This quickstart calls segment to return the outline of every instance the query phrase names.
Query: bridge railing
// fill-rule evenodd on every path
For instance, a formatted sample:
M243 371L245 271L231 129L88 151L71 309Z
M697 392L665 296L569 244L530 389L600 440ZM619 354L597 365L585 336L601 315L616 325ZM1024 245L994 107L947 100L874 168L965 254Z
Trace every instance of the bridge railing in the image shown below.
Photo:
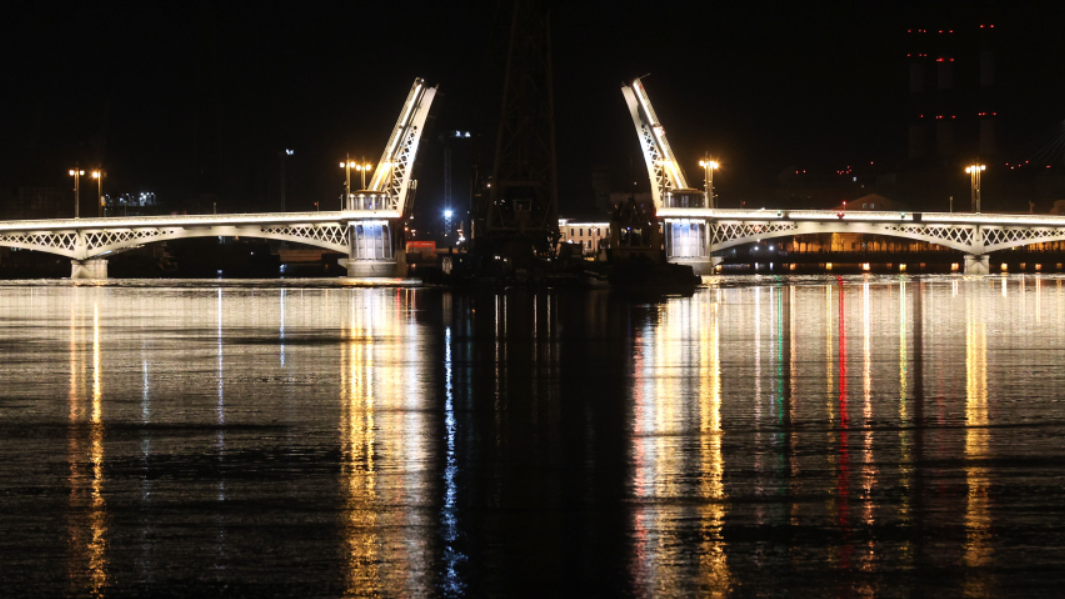
M0 231L29 231L147 227L237 225L268 224L305 224L373 219L393 219L401 217L398 212L389 210L346 210L342 211L314 212L240 213L211 214L203 215L171 215L69 219L52 219L0 221Z
M925 212L895 211L871 211L857 210L845 211L823 210L743 209L669 208L665 207L658 210L658 216L664 218L709 218L721 220L788 220L831 221L845 220L870 221L915 222L947 224L1001 225L1006 226L1065 226L1065 216L999 213Z

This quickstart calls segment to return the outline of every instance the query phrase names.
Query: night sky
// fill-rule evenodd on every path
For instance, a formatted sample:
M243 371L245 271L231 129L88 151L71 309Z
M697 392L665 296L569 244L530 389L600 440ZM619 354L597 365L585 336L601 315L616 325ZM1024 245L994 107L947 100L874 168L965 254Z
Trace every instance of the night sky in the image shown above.
M6 10L0 57L4 82L0 108L0 183L9 188L30 184L68 185L65 173L75 160L92 167L102 155L110 192L155 191L170 209L182 209L198 192L198 138L215 137L216 186L222 210L274 210L280 149L295 149L288 166L289 209L332 208L344 178L336 163L347 153L376 161L415 76L441 88L418 163L420 209L439 202L442 176L440 134L449 129L473 130L485 162L494 146L496 108L488 109L482 88L499 93L488 49L495 25L509 10L507 3L203 3L139 3L72 6L65 3L28 2ZM984 21L996 23L1003 156L1022 155L1065 118L1065 3L731 2L681 4L558 3L553 10L556 121L562 210L591 207L591 171L605 167L618 185L631 177L639 145L619 89L621 81L650 72L645 84L690 180L701 181L697 159L708 150L724 163L718 178L724 194L773 184L776 173L791 166L829 171L847 164L873 160L899 164L905 158L907 77L904 36L907 27L949 27L968 32ZM957 81L975 78L975 57L959 56ZM646 178L642 165L635 163L640 182Z

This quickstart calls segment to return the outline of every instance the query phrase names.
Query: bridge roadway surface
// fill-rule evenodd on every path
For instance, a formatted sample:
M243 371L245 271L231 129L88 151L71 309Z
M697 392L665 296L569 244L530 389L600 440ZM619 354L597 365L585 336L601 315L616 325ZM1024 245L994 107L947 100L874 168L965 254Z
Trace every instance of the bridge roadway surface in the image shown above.
M787 236L829 233L857 233L924 241L966 252L966 271L978 275L987 266L987 253L1042 242L1065 241L1065 216L1020 214L932 213L855 211L843 212L816 210L745 210L665 207L658 210L658 218L667 221L705 221L709 253L760 240ZM121 217L11 221L0 221L0 246L47 252L71 258L75 266L154 242L195 237L234 236L288 241L353 254L348 228L355 223L394 222L401 217L395 210L347 210L339 211Z

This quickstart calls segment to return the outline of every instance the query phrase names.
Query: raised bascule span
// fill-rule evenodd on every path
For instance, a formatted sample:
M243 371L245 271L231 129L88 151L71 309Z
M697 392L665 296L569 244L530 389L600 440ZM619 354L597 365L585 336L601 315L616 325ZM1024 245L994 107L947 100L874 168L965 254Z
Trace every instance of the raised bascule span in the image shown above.
M115 254L156 242L201 237L244 237L286 241L346 253L348 258L342 262L350 276L399 276L405 274L406 267L402 239L402 222L410 211L410 195L416 184L412 172L421 136L437 87L427 87L421 78L415 80L368 189L351 194L345 210L332 212L296 212L126 217L0 221L0 246L45 252L71 258L71 279L99 279L107 277L107 259Z
M676 208L707 208L705 199L701 192L689 187L683 171L668 142L665 129L659 120L640 77L627 84L623 84L621 88L635 126L648 172L655 209L663 225L666 259L671 262L691 265L696 274L709 274L714 266L708 250L707 221L697 217L664 217L662 210Z
M666 258L669 262L691 265L697 274L709 274L720 260L713 254L731 247L772 238L825 233L855 233L922 241L965 252L964 273L986 275L989 271L989 253L1030 244L1065 240L1065 217L1048 215L969 213L938 213L802 210L732 210L707 207L704 195L697 190L690 189L642 82L638 77L629 84L622 84L622 91L635 126L648 171L656 215L663 225Z

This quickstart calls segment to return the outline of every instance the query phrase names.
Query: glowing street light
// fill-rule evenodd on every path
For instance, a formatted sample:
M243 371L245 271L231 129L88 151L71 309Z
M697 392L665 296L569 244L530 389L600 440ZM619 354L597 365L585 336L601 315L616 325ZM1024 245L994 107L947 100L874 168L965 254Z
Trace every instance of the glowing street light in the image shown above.
M355 164L354 168L361 173L362 189L365 190L366 188L366 176L372 169L372 165L367 163L362 164Z
M986 170L986 166L975 164L966 167L965 172L971 175L971 188L972 210L975 213L981 213L981 175L982 171Z
M351 197L350 182L350 170L355 164L349 160L346 160L340 163L340 167L346 170L345 194L342 203L341 210L346 209Z
M69 170L68 174L74 178L75 206L75 219L80 218L80 176L84 176L85 171L76 168Z
M102 194L102 183L104 176L104 172L101 170L96 170L91 173L92 178L97 180L98 184L98 216L102 218L104 209L104 198Z
M708 153L704 160L699 161L699 165L704 168L705 173L704 188L705 204L707 208L716 208L713 190L713 171L717 169L719 165L716 161L710 160Z
M348 159L340 163L340 167L345 169L346 173L345 194L345 205L351 201L351 192L350 171L353 169L361 173L361 189L366 190L366 174L373 169L372 164L352 161L349 156Z

